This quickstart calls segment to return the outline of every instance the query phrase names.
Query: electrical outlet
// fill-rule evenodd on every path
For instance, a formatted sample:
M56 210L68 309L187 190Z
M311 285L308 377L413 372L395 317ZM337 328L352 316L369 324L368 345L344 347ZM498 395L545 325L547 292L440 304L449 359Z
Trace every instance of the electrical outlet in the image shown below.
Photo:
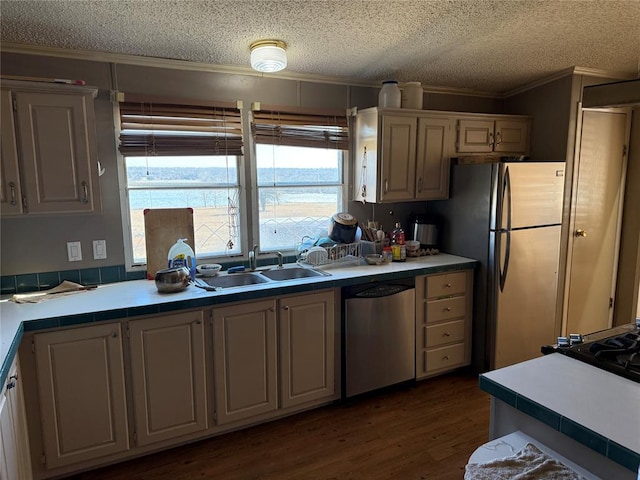
M106 240L94 240L93 243L93 257L95 260L102 259L106 259L107 257L106 246Z
M77 261L81 261L82 259L81 242L78 241L74 242L67 242L68 261L70 262Z

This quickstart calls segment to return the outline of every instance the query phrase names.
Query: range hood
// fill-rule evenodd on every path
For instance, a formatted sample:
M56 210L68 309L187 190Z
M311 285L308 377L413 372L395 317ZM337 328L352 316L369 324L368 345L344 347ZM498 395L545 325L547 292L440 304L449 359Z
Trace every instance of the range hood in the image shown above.
M582 108L602 107L625 106L640 106L640 79L636 79L599 85L588 86L583 88Z

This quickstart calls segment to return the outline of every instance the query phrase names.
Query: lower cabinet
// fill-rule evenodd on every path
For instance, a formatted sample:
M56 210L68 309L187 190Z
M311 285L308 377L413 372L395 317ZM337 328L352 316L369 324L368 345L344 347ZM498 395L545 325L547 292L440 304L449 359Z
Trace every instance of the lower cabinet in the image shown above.
M132 381L133 405L136 445L140 446L206 430L208 426L207 413L206 372L203 311L194 311L130 321L129 329L130 362Z
M23 400L20 370L16 359L10 369L5 383L0 394L0 479L15 480L26 480L32 477L29 451L29 447L25 413Z
M302 404L331 397L335 394L335 297L332 290L318 293L280 297L276 299L239 304L213 309L216 420L219 425ZM278 383L280 393L278 402Z
M86 327L36 334L33 338L35 349L37 378L41 413L42 432L46 468L53 468L94 459L107 455L126 451L129 447L126 406L125 381L120 323L110 323Z
M312 294L280 298L279 303L279 318L281 406L285 408L328 397L335 393L334 363L335 347L334 337L336 332L334 313L334 292L321 292Z
M336 384L339 348L336 307L340 303L333 289L305 294L273 297L263 300L230 304L205 310L193 310L139 318L130 318L27 335L31 350L24 344L20 351L28 356L27 408L30 413L28 431L33 437L33 455L18 452L20 443L14 429L7 428L11 417L9 394L18 391L12 387L3 391L0 401L2 431L0 437L0 480L31 478L31 473L23 475L18 460L26 457L35 478L57 477L179 443L221 433L244 424L259 422L339 398Z
M471 341L473 282L472 270L416 277L416 378L419 379L437 375L462 366L469 365L471 360Z
M216 424L223 424L277 410L277 347L276 324L276 300L265 300L221 307L213 309L213 335Z

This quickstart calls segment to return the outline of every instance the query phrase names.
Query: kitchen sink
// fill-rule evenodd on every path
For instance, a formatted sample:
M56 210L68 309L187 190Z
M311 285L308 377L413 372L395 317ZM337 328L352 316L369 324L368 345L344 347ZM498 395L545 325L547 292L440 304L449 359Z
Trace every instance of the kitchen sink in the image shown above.
M329 275L329 274L307 268L297 267L291 268L284 268L272 269L260 272L260 275L263 275L272 280L277 281L296 279Z
M196 280L202 282L211 287L217 287L226 288L244 286L269 282L267 280L259 275L248 273L241 274L233 274L221 275L213 277L201 277Z

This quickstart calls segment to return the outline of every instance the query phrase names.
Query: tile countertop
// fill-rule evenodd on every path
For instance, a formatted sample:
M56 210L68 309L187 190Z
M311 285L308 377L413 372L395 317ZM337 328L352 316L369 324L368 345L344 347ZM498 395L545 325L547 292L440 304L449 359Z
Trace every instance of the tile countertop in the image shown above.
M472 268L477 264L477 260L445 254L412 258L406 261L377 266L361 265L332 266L323 270L332 275L283 281L275 281L244 287L227 288L217 292L205 290L192 285L180 292L165 294L157 293L154 281L138 280L102 285L95 289L34 304L18 304L5 298L0 301L0 384L3 384L22 337L23 332L152 314L159 314L189 308L204 308L223 303L242 301L314 290L359 284L375 281L387 281L395 279Z
M561 354L554 353L480 375L480 385L482 389L502 401L586 445L605 456L631 469L637 469L640 458L640 416L637 411L640 404L640 383L627 379Z

